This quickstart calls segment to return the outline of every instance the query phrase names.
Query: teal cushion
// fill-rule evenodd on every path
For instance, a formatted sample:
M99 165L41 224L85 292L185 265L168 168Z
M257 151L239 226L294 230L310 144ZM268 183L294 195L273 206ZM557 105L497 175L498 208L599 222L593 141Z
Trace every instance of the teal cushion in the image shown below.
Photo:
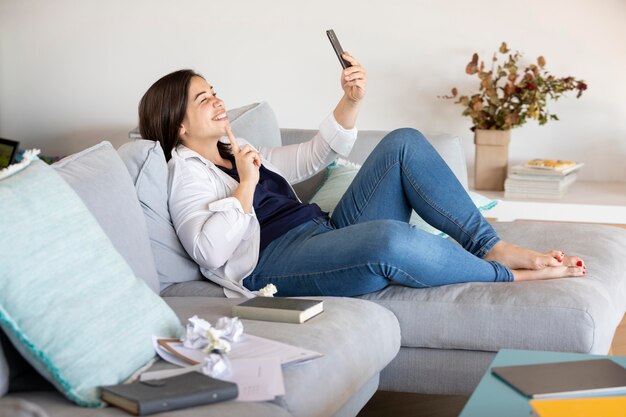
M30 165L0 181L0 199L2 203L0 261L0 325L12 343L34 368L74 402L84 406L102 406L97 387L120 383L151 362L154 356L151 335L178 336L181 330L181 324L173 311L140 279L136 277L78 196L55 170L36 158Z
M322 210L332 214L336 206L358 172L361 166L348 161L340 159L328 166L326 173L325 178L310 202L319 205ZM497 201L488 198L472 191L468 192L477 207L482 212L491 209L497 205ZM409 222L419 228L429 233L444 237L448 236L430 225L413 211Z

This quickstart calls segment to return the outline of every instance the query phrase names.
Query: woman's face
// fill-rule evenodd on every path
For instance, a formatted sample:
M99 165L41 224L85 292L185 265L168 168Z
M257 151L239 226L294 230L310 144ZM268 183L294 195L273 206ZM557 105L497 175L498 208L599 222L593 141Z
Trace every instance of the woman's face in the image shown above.
M196 76L191 79L189 86L187 107L181 130L181 137L186 140L213 138L219 138L227 134L225 129L228 124L228 120L223 103L217 96L213 88L201 77Z

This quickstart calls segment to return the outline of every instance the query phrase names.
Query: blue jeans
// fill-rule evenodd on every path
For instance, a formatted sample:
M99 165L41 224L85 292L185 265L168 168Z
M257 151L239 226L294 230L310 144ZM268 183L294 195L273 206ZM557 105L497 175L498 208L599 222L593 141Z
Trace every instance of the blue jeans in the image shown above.
M279 296L355 296L381 290L393 282L410 287L423 288L465 282L507 282L513 280L513 274L508 268L499 263L482 259L500 239L479 211L447 165L421 133L413 129L399 129L388 134L373 151L338 204L331 218L321 217L298 226L272 242L260 255L256 269L242 282L249 290L257 290L272 282L277 287ZM413 209L427 222L452 237L458 244L423 231L408 223Z

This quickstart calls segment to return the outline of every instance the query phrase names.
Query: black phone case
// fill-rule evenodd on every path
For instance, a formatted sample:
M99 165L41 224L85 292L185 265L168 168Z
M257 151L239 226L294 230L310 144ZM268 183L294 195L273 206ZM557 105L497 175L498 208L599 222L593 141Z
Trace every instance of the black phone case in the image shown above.
M352 66L349 62L342 58L343 50L333 30L326 30L327 35L334 50L343 68L345 69Z

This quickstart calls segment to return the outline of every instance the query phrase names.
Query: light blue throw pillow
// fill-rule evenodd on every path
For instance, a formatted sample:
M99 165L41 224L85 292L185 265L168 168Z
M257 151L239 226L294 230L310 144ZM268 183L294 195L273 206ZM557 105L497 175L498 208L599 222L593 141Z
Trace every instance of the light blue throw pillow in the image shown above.
M332 213L358 172L361 166L345 160L339 159L327 168L326 175L320 187L310 201L310 203L315 203L324 211ZM469 194L477 208L482 212L491 209L497 205L497 201L493 200L474 192L469 191ZM419 228L429 233L443 237L447 237L446 234L433 227L421 218L417 213L413 212L409 222Z
M36 158L29 165L0 181L0 200L2 204L0 252L0 325L14 346L38 372L55 385L68 398L81 406L101 406L98 386L121 383L150 363L154 356L151 335L177 337L181 330L181 324L172 309L140 279L135 277L131 269L114 247L93 216L69 185L49 166Z

